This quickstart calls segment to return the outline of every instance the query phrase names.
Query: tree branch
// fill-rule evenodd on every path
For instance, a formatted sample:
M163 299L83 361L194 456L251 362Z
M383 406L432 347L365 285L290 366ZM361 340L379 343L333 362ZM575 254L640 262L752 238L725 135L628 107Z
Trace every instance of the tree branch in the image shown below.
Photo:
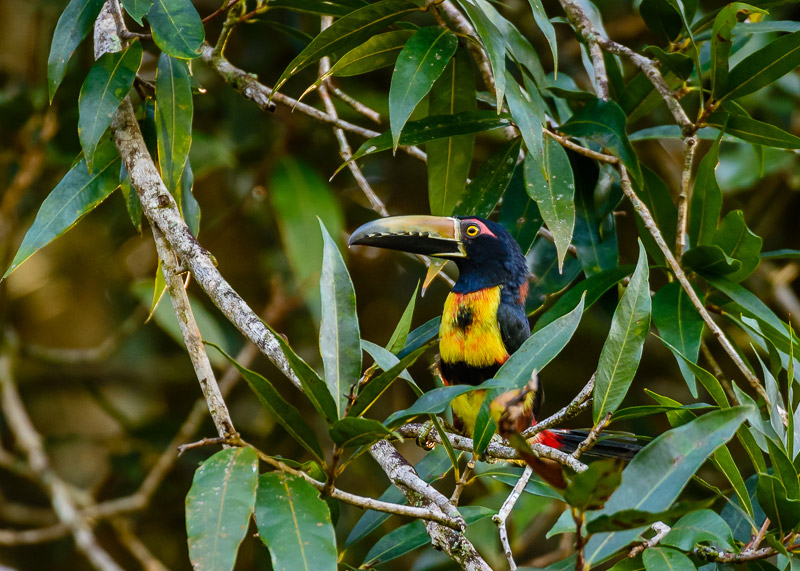
M506 499L498 513L492 519L494 523L498 526L498 532L505 556L509 563L509 571L515 571L517 568L509 542L507 529L506 525L507 519L533 473L531 466L527 465L519 479Z

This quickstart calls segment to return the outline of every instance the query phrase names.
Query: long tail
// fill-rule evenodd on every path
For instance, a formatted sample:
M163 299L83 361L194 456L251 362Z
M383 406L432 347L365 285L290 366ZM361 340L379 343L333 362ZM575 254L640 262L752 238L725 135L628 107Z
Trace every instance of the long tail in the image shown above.
M605 435L601 434L596 443L586 454L590 456L605 458L622 458L626 460L631 460L642 447L634 437L617 434L611 435ZM584 441L589 434L589 430L575 430L553 429L542 432L538 442L569 453L573 452L580 443Z

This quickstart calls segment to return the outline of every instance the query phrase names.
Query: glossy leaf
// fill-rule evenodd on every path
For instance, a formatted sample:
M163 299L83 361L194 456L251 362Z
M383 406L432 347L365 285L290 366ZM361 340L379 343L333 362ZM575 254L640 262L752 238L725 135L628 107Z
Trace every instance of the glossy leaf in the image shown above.
M367 4L361 0L271 0L269 6L269 10L280 9L286 9L299 12L321 15L343 16Z
M589 102L558 129L568 135L590 139L602 145L612 154L620 159L630 172L632 180L641 185L642 179L642 174L638 159L626 133L626 117L622 109L615 102L596 99Z
M355 291L348 271L338 247L320 219L324 245L320 286L322 305L320 332L320 349L325 371L325 380L329 390L337 405L338 417L342 417L348 403L351 386L359 381L361 374L361 355L359 325L356 310Z
M657 327L661 337L679 350L681 354L692 361L696 362L699 352L704 323L697 310L692 304L687 294L678 282L672 282L666 284L659 289L652 301L652 311L653 323ZM697 398L697 391L694 374L682 358L676 356L680 370L693 396Z
M719 98L725 90L727 85L729 66L728 62L732 47L732 34L734 27L738 22L738 14L761 13L766 13L766 11L741 2L734 2L720 9L716 16L712 27L711 44L711 62L712 98Z
M730 71L728 78L727 89L720 95L720 99L735 99L757 91L796 69L800 64L800 32L795 32L780 37L746 57Z
M637 454L623 472L622 483L607 502L600 515L610 515L623 509L636 509L646 511L663 511L671 505L696 471L715 449L729 440L745 419L750 408L744 407L734 407L711 412L660 435ZM586 560L590 565L602 561L635 538L641 530L636 530L597 534L590 539L586 548Z
M492 111L480 110L461 113L455 115L433 116L407 123L400 138L399 145L417 145L443 138L474 133L507 127L511 124L510 117L503 115L498 115ZM387 150L392 148L392 140L391 133L387 131L379 136L365 141L354 154L351 160L357 160L364 156Z
M336 62L329 71L329 75L340 77L353 76L362 74L393 65L407 41L415 32L408 30L397 30L376 35L357 47L349 51ZM319 79L314 85L320 84Z
M168 189L175 195L178 190L181 177L188 158L192 137L193 103L189 71L186 63L163 53L159 56L156 80L156 128L159 164L162 178Z
M648 28L657 34L663 41L668 42L674 39L681 32L683 25L681 15L677 9L667 0L642 0L639 6L639 11Z
M708 505L712 502L707 499L704 503L694 502L677 502L666 510L659 512L651 512L632 509L620 511L610 515L604 515L597 517L591 517L586 526L586 531L591 534L602 532L619 531L645 527L659 521L671 520L698 509L701 506Z
M90 70L81 88L78 102L79 110L78 133L90 173L94 170L94 154L100 139L110 124L119 105L130 89L142 58L142 45L138 42L134 42L122 52L107 53L100 57Z
M545 301L547 296L563 290L581 274L581 264L575 259L569 256L565 261L563 270L559 272L556 248L550 241L541 238L535 242L528 255L530 272L534 277L526 303L526 310L529 314L540 307Z
M125 10L139 25L143 25L143 17L148 13L152 6L154 0L121 0L121 3Z
M277 162L270 179L269 194L286 256L295 281L297 292L304 296L313 316L318 320L320 313L320 290L316 286L322 262L323 242L319 232L318 216L322 219L326 227L333 236L340 236L343 228L341 208L326 181L319 176L311 166L287 156Z
M319 498L319 491L302 478L276 471L261 475L258 482L255 510L255 518L260 539L269 549L273 569L305 571L334 570L337 565L337 551L335 534L328 505Z
M112 142L106 141L99 146L95 154L95 170L90 174L83 159L74 165L43 202L33 223L26 233L21 244L10 265L2 277L3 280L34 253L68 230L103 201L119 184L120 161L116 148Z
M688 234L690 247L711 244L719 219L722 202L722 194L716 178L716 169L719 163L719 139L710 148L699 164L689 205Z
M632 273L634 266L626 265L610 269L591 276L572 287L563 295L537 320L534 331L538 331L547 324L551 323L570 309L585 292L586 294L584 311L588 309L616 284Z
M605 342L599 359L594 390L593 417L595 422L601 420L606 414L615 410L623 400L632 382L640 360L645 339L649 330L651 306L649 282L649 270L644 248L640 242L639 259L631 280L614 313L609 334Z
M353 11L337 20L313 39L311 43L297 55L283 72L275 84L274 91L278 91L288 79L304 68L331 54L344 51L359 45L375 35L379 31L396 21L420 9L417 5L408 0L381 0Z
M205 461L195 472L192 485L186 497L186 520L189 554L194 569L213 571L233 570L239 545L246 535L256 499L256 487L258 480L258 456L251 446L221 450Z
M367 554L361 567L372 567L379 563L383 564L425 545L429 545L431 540L422 521L418 520L395 529L379 539ZM472 524L495 514L495 510L481 506L464 506L459 509L467 525Z
M741 262L741 268L726 277L732 281L738 282L743 280L753 272L760 262L759 254L761 249L762 239L751 231L747 226L744 220L744 216L742 210L736 210L728 213L723 219L713 238L713 244L720 247L727 255Z
M523 252L527 252L531 247L543 222L536 203L528 195L525 188L523 167L519 164L512 174L500 206L498 220L509 232L520 245ZM553 245L552 250L552 263L557 272L557 253ZM530 293L527 300L531 301L533 297ZM534 282L534 289L539 282ZM539 258L534 258L535 263Z
M302 414L293 405L286 401L270 382L259 374L242 366L218 346L207 342L211 346L215 347L239 372L246 381L264 408L268 411L270 415L286 432L319 460L325 457L313 431L305 421Z
M540 173L538 177L542 178L547 176L549 164L545 160L545 150L543 138L542 125L543 118L539 116L530 95L522 91L512 75L508 72L506 97L511 115L520 132L527 149L526 158L530 156ZM533 97L538 97L538 92L534 92Z
M590 463L587 470L576 474L570 479L564 492L564 500L572 507L582 511L601 509L607 500L619 485L621 481L621 472L624 465L622 459L604 459Z
M747 142L778 148L789 149L800 149L800 137L793 135L774 125L753 119L744 115L732 114L722 111L717 111L709 116L706 122L710 125L723 129L727 133Z
M756 492L759 503L770 521L779 528L781 535L793 529L800 524L800 500L789 498L785 487L778 477L761 472L758 476Z
M726 276L740 271L742 265L740 261L728 256L718 245L704 245L702 246L697 246L685 252L682 259L683 263L689 268L704 275L713 274L722 276Z
M398 56L391 82L389 97L389 109L393 148L395 151L399 144L401 131L419 102L427 95L455 52L458 44L456 36L446 28L435 26L420 29L408 40Z
M51 103L57 89L64 77L69 60L77 48L92 28L104 4L104 0L70 0L59 18L53 34L47 65L47 74L49 95Z
M203 25L199 15L190 0L154 0L153 5L147 16L155 43L161 50L174 57L181 59L192 59L199 56L205 37Z
M685 81L689 79L694 69L694 63L692 59L685 54L677 52L668 52L656 46L647 46L643 51L652 56L660 62L664 66L664 70L671 72L676 76Z
M731 530L727 523L715 512L709 509L704 509L685 515L674 524L669 532L660 543L669 546L685 551L690 551L698 544L708 542L714 546L726 549L733 549L733 538Z
M450 215L458 202L464 195L472 158L475 138L474 133L433 141L426 144L428 181L428 192L431 215ZM477 110L475 95L475 75L469 54L464 50L452 59L434 85L429 96L429 115L444 115Z
M412 364L427 350L427 346L423 346L405 356L392 366L370 380L367 383L360 391L356 400L348 413L348 416L359 416L365 413L380 397L389 387L394 380L399 377L404 370Z
M618 247L613 217L613 213L605 214L599 211L595 202L595 190L597 186L599 171L591 160L572 156L571 159L573 172L575 177L575 227L572 242L585 275L590 276L618 266ZM604 232L603 223L610 228L611 232Z
M459 4L467 14L480 38L486 52L495 80L495 91L494 95L497 112L501 111L506 88L505 62L506 44L502 33L489 16L494 9L489 3L481 0L459 0Z
M385 348L396 355L406 343L408 338L419 289L419 283L413 293L402 315L395 328L389 341Z
M666 570L673 571L696 571L696 568L691 559L679 551L673 549L656 546L643 551L642 558L646 571L662 571Z
M514 173L519 155L522 141L519 137L507 142L483 163L475 177L469 183L460 202L454 207L453 215L489 217L506 190Z
M558 45L554 27L552 23L548 17L541 0L529 0L535 22L538 27L547 40L550 47L553 60L553 68L556 75L558 68Z
M544 173L530 154L526 155L524 163L527 192L532 199L536 201L541 215L545 223L552 233L558 254L559 270L561 270L571 241L575 225L575 216L574 193L575 185L571 165L566 153L561 145L553 139L548 137L544 144L542 162Z
M441 315L431 319L422 325L410 332L403 348L397 354L397 358L402 358L408 354L422 346L438 336L441 320Z
M379 422L371 419L351 417L345 417L333 423L329 430L330 435L333 442L343 448L363 446L367 446L394 434Z

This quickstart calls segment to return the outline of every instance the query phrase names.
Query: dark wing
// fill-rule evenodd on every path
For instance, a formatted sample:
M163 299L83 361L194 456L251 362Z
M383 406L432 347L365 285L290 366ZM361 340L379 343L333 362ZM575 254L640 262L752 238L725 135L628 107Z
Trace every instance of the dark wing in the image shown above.
M507 304L501 303L498 308L497 315L502 340L509 354L514 353L531 334L527 317L521 308Z

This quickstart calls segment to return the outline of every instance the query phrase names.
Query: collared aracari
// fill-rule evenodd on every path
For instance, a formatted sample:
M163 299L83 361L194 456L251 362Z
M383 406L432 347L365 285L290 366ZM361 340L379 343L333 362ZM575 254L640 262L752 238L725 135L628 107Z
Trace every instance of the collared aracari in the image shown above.
M460 276L446 299L440 327L439 356L436 367L438 374L446 385L463 384L477 385L493 377L503 363L532 334L524 307L529 287L526 259L519 245L502 225L479 217L441 217L420 215L387 217L364 224L351 235L349 244L373 246L450 259L458 266ZM455 398L451 403L456 427L471 438L485 391L473 391ZM587 436L587 431L547 430L537 434L537 442L562 450L570 451ZM605 440L597 443L593 451L596 456L631 458L640 447L627 441ZM519 432L534 424L542 398L542 390L529 393L524 404L525 415L517 422Z

